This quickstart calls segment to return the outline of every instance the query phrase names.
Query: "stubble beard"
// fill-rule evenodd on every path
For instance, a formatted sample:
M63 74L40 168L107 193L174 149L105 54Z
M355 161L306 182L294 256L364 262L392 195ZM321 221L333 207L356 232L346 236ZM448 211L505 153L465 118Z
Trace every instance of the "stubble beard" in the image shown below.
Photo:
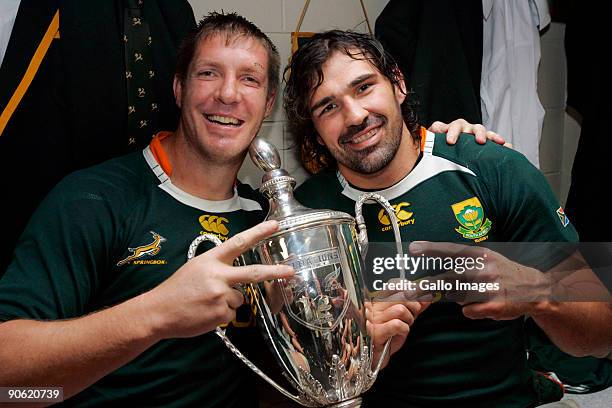
M376 145L358 151L352 150L348 147L345 149L331 152L332 154L339 163L355 172L362 174L372 174L381 170L391 162L399 149L401 141L403 126L403 119L400 113L396 119L391 122L384 118L384 123L378 131L386 130L387 136Z
M248 145L243 149L235 153L222 148L213 152L206 148L200 139L195 128L191 129L184 129L184 137L186 142L195 153L199 157L205 162L207 163L225 167L230 166L240 168L247 154L249 146ZM260 126L255 134L256 136L259 131Z

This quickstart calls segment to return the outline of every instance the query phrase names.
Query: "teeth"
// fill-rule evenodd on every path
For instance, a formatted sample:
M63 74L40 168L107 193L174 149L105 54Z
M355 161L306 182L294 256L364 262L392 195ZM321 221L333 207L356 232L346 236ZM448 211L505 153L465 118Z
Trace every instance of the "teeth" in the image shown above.
M216 115L208 115L206 116L208 120L225 124L239 125L240 121L239 120L234 118Z
M367 140L372 137L377 133L378 129L379 128L374 128L365 134L353 139L351 142L353 144L357 144Z

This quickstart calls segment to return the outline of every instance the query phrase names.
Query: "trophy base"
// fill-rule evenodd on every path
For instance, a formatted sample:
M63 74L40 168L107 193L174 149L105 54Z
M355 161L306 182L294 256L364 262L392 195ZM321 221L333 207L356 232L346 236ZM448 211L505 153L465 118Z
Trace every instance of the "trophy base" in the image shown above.
M358 397L353 399L344 401L333 405L330 405L326 408L358 408L361 406L362 402L362 398Z

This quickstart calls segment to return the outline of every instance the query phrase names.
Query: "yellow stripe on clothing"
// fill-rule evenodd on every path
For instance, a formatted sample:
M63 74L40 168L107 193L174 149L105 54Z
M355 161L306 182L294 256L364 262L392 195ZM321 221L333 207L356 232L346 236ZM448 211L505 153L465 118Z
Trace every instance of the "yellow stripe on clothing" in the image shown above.
M7 105L0 116L0 137L4 130L10 119L32 82L54 38L59 38L59 10L57 10L47 30L35 52L23 77L9 101Z

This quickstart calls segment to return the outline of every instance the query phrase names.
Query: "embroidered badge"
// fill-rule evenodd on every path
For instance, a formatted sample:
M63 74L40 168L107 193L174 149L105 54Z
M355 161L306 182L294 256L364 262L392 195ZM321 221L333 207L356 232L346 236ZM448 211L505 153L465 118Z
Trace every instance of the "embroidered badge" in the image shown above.
M230 221L226 218L209 214L205 214L200 216L198 220L203 229L202 234L207 233L211 233L217 236L220 240L224 241L228 239L229 230L226 225Z
M153 241L151 243L133 248L127 248L132 253L124 259L118 262L116 265L119 266L129 263L158 264L165 264L168 262L165 260L149 260L135 261L141 258L147 256L151 257L156 255L160 252L161 248L161 244L167 240L159 234L153 231L150 231L153 237Z
M569 226L569 219L564 212L563 208L561 207L559 207L556 211L557 214L560 220L563 227L567 227L568 224Z
M415 218L413 218L414 213L406 210L406 208L410 206L410 203L406 202L402 202L392 206L395 212L395 215L398 221L400 227L407 225L413 225L415 222ZM383 226L380 231L387 231L392 229L391 222L385 210L381 209L378 214L378 220Z
M492 223L485 215L481 203L477 197L473 197L464 201L450 205L460 226L454 230L463 236L464 238L480 242L488 238L487 235L491 229Z

